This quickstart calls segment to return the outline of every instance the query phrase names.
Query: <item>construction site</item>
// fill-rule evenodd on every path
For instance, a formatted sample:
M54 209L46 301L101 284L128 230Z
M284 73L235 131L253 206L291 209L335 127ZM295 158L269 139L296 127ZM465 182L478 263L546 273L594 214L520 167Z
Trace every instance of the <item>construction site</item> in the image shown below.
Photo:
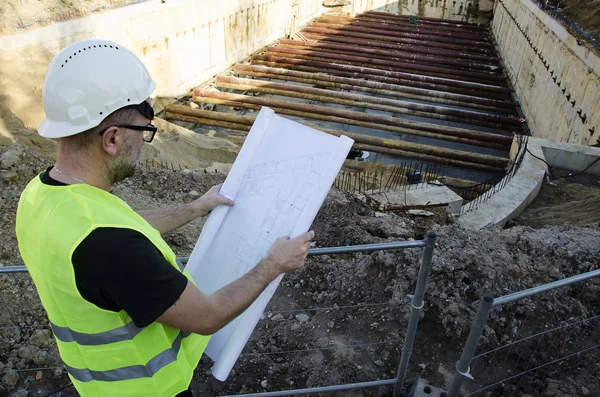
M226 381L220 382L211 375L212 360L204 355L190 385L195 396L556 396L600 396L600 44L597 5L520 0L221 0L110 0L8 0L0 8L0 238L0 396L78 396L61 361L48 320L18 249L14 220L20 195L29 181L54 163L58 143L40 137L35 130L44 116L42 89L48 64L66 45L94 37L113 41L130 49L144 62L157 85L154 100L156 138L144 148L134 175L113 186L112 192L136 210L163 208L192 201L225 180L261 108L326 133L355 141L313 224L315 243L302 270L286 274ZM206 219L199 219L163 236L183 265L192 253Z

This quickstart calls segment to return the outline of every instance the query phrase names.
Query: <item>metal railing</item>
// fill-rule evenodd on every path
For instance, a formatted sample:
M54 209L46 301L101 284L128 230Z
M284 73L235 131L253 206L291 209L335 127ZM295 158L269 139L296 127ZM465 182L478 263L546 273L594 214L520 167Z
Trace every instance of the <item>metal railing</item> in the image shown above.
M576 23L571 20L565 15L562 14L563 10L564 9L560 9L558 5L553 4L547 0L543 1L545 2L535 1L534 2L537 6L547 14L553 18L558 21L571 33L575 36L579 36L585 40L591 45L597 49L600 49L600 44L595 36L587 32ZM560 5L560 1L556 3Z
M0 280L0 303L3 307L3 315L0 319L0 335L9 332L28 336L20 349L29 349L30 360L23 359L19 364L7 363L15 367L0 371L0 391L5 390L10 393L19 388L36 389L36 395L49 396L71 386L63 369L45 314L25 266L0 267L0 274L13 279L14 283L7 283L6 279ZM349 384L331 385L305 389L286 390L252 394L243 394L237 396L281 396L346 390L394 385L394 397L400 396L405 381L412 348L415 339L420 311L424 305L424 295L437 236L434 232L429 232L424 240L337 247L317 248L309 250L309 256L329 255L417 248L423 248L424 250L414 295L410 295L411 311L396 378ZM18 305L20 309L18 313L13 310L2 292L8 289L12 296L7 299L22 299L26 296L28 304ZM368 303L347 307L366 307L378 305L388 305L392 302ZM399 339L346 347L351 348L382 343L400 343ZM328 348L295 350L290 352L304 352L320 350L328 350ZM8 351L0 348L0 359L4 361L9 357L3 357ZM188 261L188 257L176 258L183 266ZM323 310L332 308L313 308L292 311ZM43 346L43 352L36 351L38 345ZM43 359L35 360L42 353ZM336 306L336 309L344 309L344 306ZM29 294L23 292L22 288L26 290Z
M555 309L550 322L546 316L535 316L535 308L543 305L532 305L533 309L528 310L524 320L517 320L515 312L511 320L507 321L506 330L499 340L499 346L475 355L481 337L488 321L488 317L492 309L501 310L500 306L519 301L594 278L600 277L600 269L496 298L486 295L482 298L460 358L456 365L456 371L447 395L449 397L457 397L465 378L474 379L471 373L471 360L488 358L483 370L488 376L494 372L507 374L503 379L482 385L476 390L469 392L465 396L475 395L506 384L531 372L557 364L567 359L599 348L598 339L592 337L586 346L574 342L577 338L581 339L582 329L589 326L600 318L600 312L593 310L582 311L580 320L576 318L576 313L568 312L569 319L558 321L559 311ZM578 301L584 290L581 286L576 293ZM572 346L576 351L564 352L566 345ZM502 364L498 365L501 354L505 354ZM537 327L528 323L529 318L536 322ZM556 354L549 354L552 347L557 348ZM528 330L532 333L526 336L520 336ZM573 332L574 327L580 327L579 332ZM543 331L538 329L543 324ZM540 351L545 344L545 351ZM557 297L554 301L560 301Z

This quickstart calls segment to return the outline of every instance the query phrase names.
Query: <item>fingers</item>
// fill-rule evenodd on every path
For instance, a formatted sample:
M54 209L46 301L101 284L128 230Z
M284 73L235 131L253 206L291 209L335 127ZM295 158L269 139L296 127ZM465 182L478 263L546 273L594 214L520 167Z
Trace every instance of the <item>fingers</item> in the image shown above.
M315 235L314 230L313 232L312 230L308 232L298 236L295 239L304 243L310 242L314 237Z
M223 196L217 196L217 201L218 199L219 204L224 204L229 206L233 206L234 204L233 200L230 199Z

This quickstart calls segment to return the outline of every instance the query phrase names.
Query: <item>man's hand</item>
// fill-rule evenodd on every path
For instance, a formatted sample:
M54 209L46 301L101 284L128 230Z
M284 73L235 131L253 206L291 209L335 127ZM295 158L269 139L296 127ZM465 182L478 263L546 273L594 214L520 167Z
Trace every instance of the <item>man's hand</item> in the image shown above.
M272 246L264 260L265 265L277 273L277 275L298 269L303 267L308 251L311 246L311 241L315 235L314 231L310 231L292 239L288 237L282 237L277 239Z
M226 325L246 309L274 279L283 273L302 268L315 233L311 231L294 238L285 237L277 239L264 259L242 277L222 288L209 296L202 293L193 283L189 282L179 300L157 319L157 322L187 331L207 335L215 333Z
M189 203L176 207L165 209L137 211L141 216L162 234L167 233L201 216L205 216L217 206L223 204L231 206L235 203L231 200L219 195L219 191L222 185L222 183L211 188L205 195L198 199Z
M195 201L191 203L197 212L199 216L205 216L209 214L213 209L222 204L230 206L234 205L233 201L223 196L219 195L220 188L222 187L222 183L218 185L214 186L206 193L201 197Z

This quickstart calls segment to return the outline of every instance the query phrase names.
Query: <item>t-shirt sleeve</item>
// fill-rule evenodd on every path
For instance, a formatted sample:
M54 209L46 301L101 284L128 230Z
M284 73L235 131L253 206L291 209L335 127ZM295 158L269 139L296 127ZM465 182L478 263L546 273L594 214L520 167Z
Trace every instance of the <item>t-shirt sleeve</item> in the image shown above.
M111 228L99 228L90 233L76 249L73 255L73 262L77 286L83 298L103 309L115 311L124 310L138 327L144 327L155 321L180 298L187 284L187 278L167 261L156 247L144 235L131 229Z

